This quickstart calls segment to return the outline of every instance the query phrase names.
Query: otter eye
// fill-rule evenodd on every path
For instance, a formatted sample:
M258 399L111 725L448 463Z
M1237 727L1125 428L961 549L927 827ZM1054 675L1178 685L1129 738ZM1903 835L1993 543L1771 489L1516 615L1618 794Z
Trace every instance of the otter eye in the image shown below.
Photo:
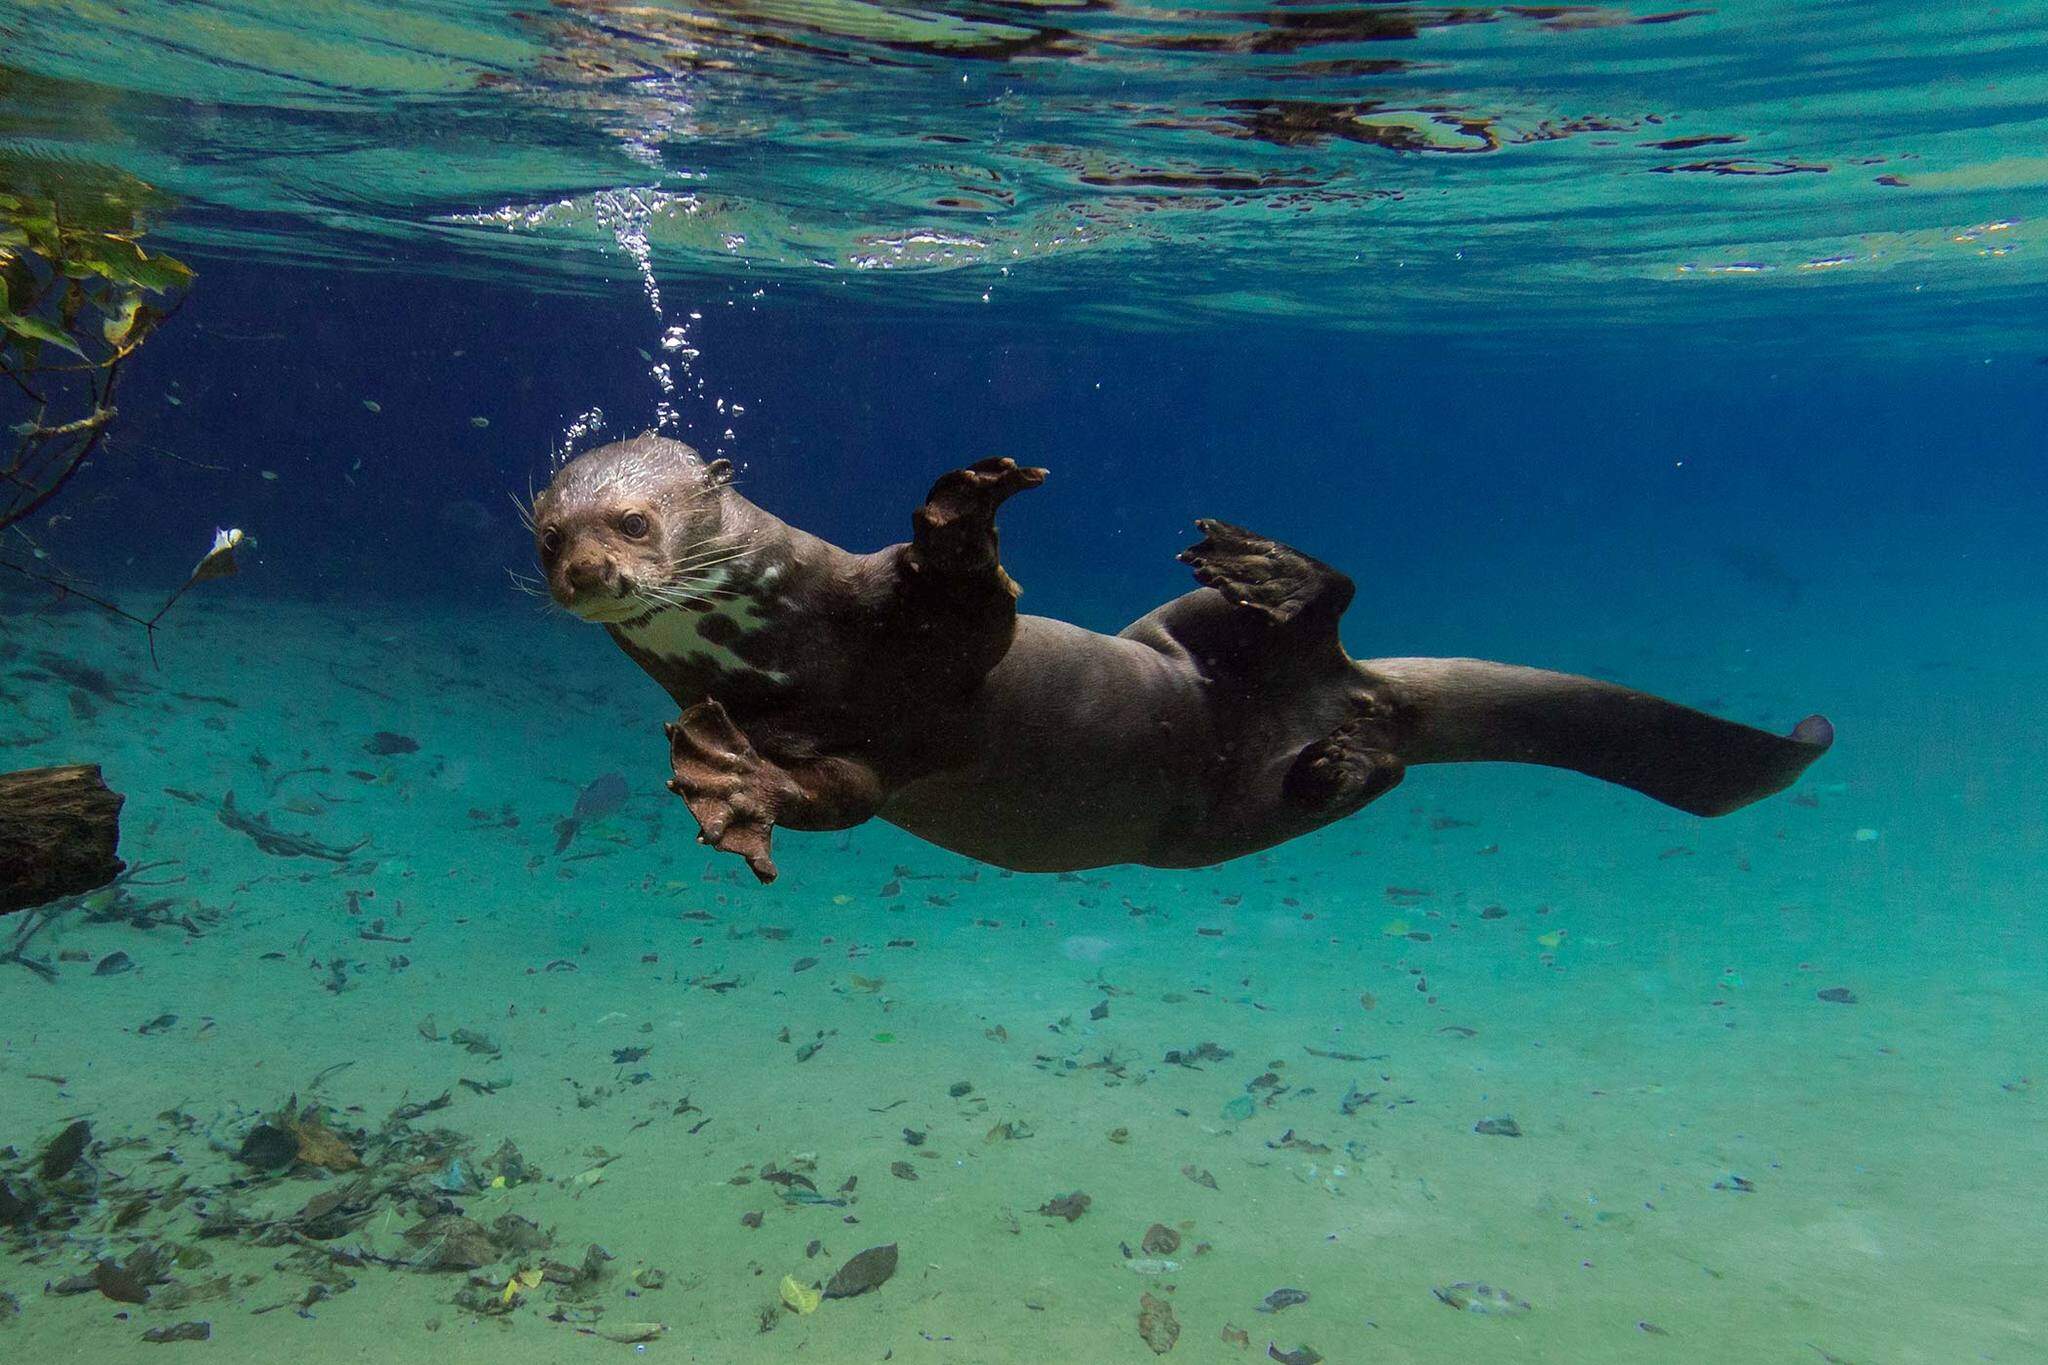
M621 519L619 526L622 533L629 538L634 539L642 538L647 534L649 527L647 517L637 512L629 512Z
M544 530L541 539L541 546L547 554L552 555L558 552L561 546L562 538L559 528L551 525Z

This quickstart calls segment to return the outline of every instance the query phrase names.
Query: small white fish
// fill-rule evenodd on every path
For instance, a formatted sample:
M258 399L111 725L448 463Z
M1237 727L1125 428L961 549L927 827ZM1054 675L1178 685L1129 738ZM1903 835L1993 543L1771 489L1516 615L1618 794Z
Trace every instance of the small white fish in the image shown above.
M380 404L374 400L365 398L361 400L363 407L373 414L382 412Z
M1144 1276L1153 1276L1176 1273L1180 1268L1180 1263L1174 1260L1155 1258L1133 1258L1124 1262L1127 1269Z
M478 429L484 429L489 427L490 421L488 417L478 415L469 419L472 426Z

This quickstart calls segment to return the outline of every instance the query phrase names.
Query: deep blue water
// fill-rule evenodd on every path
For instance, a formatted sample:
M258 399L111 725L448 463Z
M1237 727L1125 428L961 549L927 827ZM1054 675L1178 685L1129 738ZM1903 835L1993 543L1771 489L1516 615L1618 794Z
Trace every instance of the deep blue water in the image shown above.
M1350 623L1353 649L1380 652L1372 623L1383 615L1426 630L1438 650L1584 591L1679 614L1727 606L1792 622L1847 609L1935 611L1944 600L2023 612L2041 607L2048 366L2025 354L1871 354L1850 337L1774 346L1745 327L1618 344L1600 336L1503 336L1488 344L1255 325L1126 333L1070 324L1042 304L917 315L785 287L758 305L730 287L671 285L670 312L699 307L703 397L683 399L678 435L735 457L754 500L827 538L862 548L897 539L932 476L987 453L1048 465L1054 481L1005 512L1005 553L1036 611L1114 627L1185 584L1173 557L1195 516L1222 516L1293 542L1353 573L1363 589ZM121 393L123 428L50 541L74 560L137 586L175 578L215 522L241 524L257 539L249 590L319 597L434 595L488 601L510 593L503 567L529 568L530 551L509 498L545 484L568 422L601 406L609 439L649 426L657 394L643 358L659 334L630 277L585 296L394 274L283 269L199 256L202 286L141 360ZM152 533L106 537L100 512ZM746 407L736 420L714 410L716 396Z

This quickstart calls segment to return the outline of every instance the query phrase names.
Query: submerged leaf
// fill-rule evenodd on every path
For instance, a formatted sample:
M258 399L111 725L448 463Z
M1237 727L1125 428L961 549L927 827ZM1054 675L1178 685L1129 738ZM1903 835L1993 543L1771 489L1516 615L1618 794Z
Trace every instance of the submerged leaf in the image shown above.
M121 296L113 311L102 323L102 333L108 344L118 349L124 347L135 332L144 312L143 296L138 292L131 292Z
M800 1315L807 1315L815 1311L822 1301L823 1295L818 1289L803 1285L790 1275L785 1275L780 1287L780 1300L794 1312Z
M823 1298L836 1299L853 1297L877 1288L894 1275L898 1261L898 1247L894 1243L864 1250L846 1262L831 1278L824 1291Z
M298 1144L297 1159L311 1165L319 1166L334 1172L343 1172L360 1168L363 1164L356 1152L336 1133L310 1114L300 1114L294 1119L288 1119L284 1126L296 1137Z
M0 311L0 326L17 336L57 346L83 359L85 354L78 344L56 325L42 318Z
M160 293L181 289L193 279L193 270L168 255L151 256L132 241L115 234L88 234L68 242L73 263L113 281Z
M239 569L233 554L246 537L238 527L217 531L211 548L194 569L187 584L234 575Z

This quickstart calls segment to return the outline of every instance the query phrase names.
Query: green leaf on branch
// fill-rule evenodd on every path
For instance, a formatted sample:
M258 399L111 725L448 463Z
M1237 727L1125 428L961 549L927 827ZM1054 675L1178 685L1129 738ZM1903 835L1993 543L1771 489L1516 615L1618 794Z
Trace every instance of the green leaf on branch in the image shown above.
M163 314L146 303L141 293L132 292L123 296L115 312L103 321L102 330L106 341L118 353L124 354L142 341Z
M118 349L123 345L134 328L143 302L141 293L132 292L121 296L115 312L102 322L103 335L108 344Z
M45 319L8 312L0 314L0 327L17 336L56 346L84 359L86 354L65 332Z
M109 234L94 234L74 245L79 263L95 273L117 282L161 293L184 288L194 278L191 269L168 255L150 255L131 240Z
M131 274L131 281L155 292L165 292L185 288L194 279L194 272L181 261L164 254L150 256L138 250L138 254L142 257L141 266Z

